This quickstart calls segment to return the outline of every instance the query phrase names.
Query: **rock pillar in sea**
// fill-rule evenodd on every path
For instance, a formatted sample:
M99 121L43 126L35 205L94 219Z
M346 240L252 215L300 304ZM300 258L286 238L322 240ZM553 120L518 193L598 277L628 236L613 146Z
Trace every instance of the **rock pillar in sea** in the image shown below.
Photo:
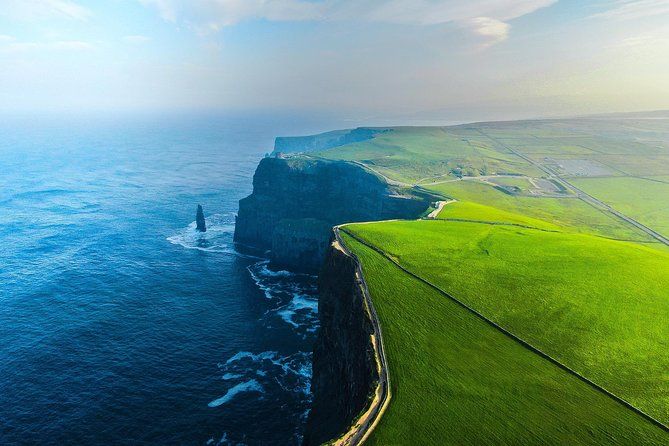
M205 219L202 206L199 203L197 207L196 220L196 229L201 232L206 232L206 226Z

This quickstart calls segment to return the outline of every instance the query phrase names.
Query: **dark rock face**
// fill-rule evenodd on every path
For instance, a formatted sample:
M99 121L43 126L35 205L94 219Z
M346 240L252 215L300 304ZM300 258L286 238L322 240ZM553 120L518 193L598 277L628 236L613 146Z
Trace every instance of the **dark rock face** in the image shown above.
M416 218L426 210L433 198L414 191L402 191L359 165L347 162L319 160L302 156L287 158L264 158L254 174L252 194L241 200L233 239L241 246L249 246L261 251L270 251L271 264L295 271L319 272L319 309L320 329L314 350L312 389L314 398L304 438L304 445L316 445L337 438L349 428L356 418L367 406L378 377L371 338L373 329L355 273L355 260L331 244L331 228L335 225L351 222Z
M426 198L401 196L380 177L353 163L319 160L304 157L287 158L266 158L261 161L254 175L252 195L241 200L234 235L235 242L264 250L271 250L272 263L289 267L297 271L318 272L323 261L329 232L322 229L342 223L400 218L415 218L428 207L430 200Z
M206 224L202 206L199 203L197 207L196 220L196 229L201 232L206 232Z
M273 266L282 269L287 269L293 271L305 271L317 273L321 263L320 259L324 259L328 243L328 239L332 226L321 220L307 218L295 220L286 219L279 222L274 230L271 249Z
M355 260L330 244L319 279L319 309L320 331L314 350L312 388L314 398L305 433L304 445L318 445L337 438L349 428L360 413L366 408L378 378L373 346L370 337L373 332L373 327L364 303L364 298L355 274Z

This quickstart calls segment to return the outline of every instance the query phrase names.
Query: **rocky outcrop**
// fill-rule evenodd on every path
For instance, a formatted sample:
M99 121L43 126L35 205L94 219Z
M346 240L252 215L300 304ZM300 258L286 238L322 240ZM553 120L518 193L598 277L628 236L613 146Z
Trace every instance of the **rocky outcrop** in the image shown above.
M430 198L417 192L407 191L388 185L384 179L356 164L340 161L330 161L301 156L288 158L265 158L260 163L253 177L253 193L240 201L234 237L236 243L253 247L263 251L269 251L272 264L285 266L297 271L318 272L323 261L329 232L324 229L342 223L400 218L416 218L429 206Z
M370 316L365 306L363 293L356 277L356 267L355 260L331 242L328 247L327 253L319 279L319 310L320 330L314 350L312 388L314 398L303 441L305 445L319 445L337 438L349 428L360 413L367 407L379 376L370 335L374 332Z
M197 231L204 232L206 232L206 224L202 206L198 203L196 214L196 227Z

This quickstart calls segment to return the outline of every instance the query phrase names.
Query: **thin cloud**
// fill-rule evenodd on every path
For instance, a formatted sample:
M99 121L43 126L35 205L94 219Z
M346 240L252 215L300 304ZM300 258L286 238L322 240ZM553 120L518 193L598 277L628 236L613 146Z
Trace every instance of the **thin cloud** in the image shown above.
M593 15L596 18L623 20L637 19L656 16L669 14L669 0L620 0L615 2L615 6L603 12Z
M508 37L511 26L507 23L493 18L485 17L478 17L468 21L468 25L473 33L484 39L484 41L481 45L481 48L486 48L506 40Z
M13 40L8 43L3 44L0 40L0 52L12 53L47 50L62 51L82 51L91 50L95 47L91 43L82 41L73 41L75 40L65 41L39 42L18 42Z
M141 4L155 8L164 20L171 22L183 21L195 29L217 31L226 26L231 26L246 20L261 19L272 21L293 21L314 20L320 18L325 4L299 0L202 0L198 2L194 2L183 0L138 0Z
M67 0L3 0L2 10L1 15L7 16L17 20L36 20L61 18L84 21L88 19L93 15L91 10L73 1Z
M128 43L135 44L140 44L145 43L151 40L149 37L142 35L130 35L123 37L123 40Z
M372 20L381 22L420 25L434 25L455 22L464 22L481 17L489 18L501 21L506 21L514 19L551 5L557 2L557 0L477 0L464 2L459 0L440 0L436 1L422 0L381 0L361 6L357 6L351 9L367 17Z
M481 0L464 2L460 0L374 0L363 3L351 0L326 0L319 2L299 0L204 0L197 2L190 2L183 0L139 0L142 4L155 8L163 19L170 22L183 23L202 34L211 33L247 20L262 19L272 21L363 21L416 26L427 26L454 23L469 29L472 33L485 40L484 46L489 46L502 41L508 37L510 29L509 21L554 4L558 0Z

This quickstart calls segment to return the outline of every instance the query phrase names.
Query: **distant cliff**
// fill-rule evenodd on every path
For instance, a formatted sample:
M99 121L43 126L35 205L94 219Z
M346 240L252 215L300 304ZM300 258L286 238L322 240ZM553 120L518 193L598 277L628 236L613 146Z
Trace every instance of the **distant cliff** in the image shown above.
M275 139L274 154L279 153L310 152L317 151L321 151L340 146L372 139L375 135L389 131L391 129L373 128L361 128L345 130L338 130L315 135L291 137L278 137Z
M288 158L264 158L259 164L253 178L253 193L240 201L234 236L235 242L270 252L271 264L297 271L318 272L324 258L331 227L341 223L399 218L416 218L429 206L430 198L416 191L402 190L387 184L384 179L356 164L340 161L332 161L299 156Z

